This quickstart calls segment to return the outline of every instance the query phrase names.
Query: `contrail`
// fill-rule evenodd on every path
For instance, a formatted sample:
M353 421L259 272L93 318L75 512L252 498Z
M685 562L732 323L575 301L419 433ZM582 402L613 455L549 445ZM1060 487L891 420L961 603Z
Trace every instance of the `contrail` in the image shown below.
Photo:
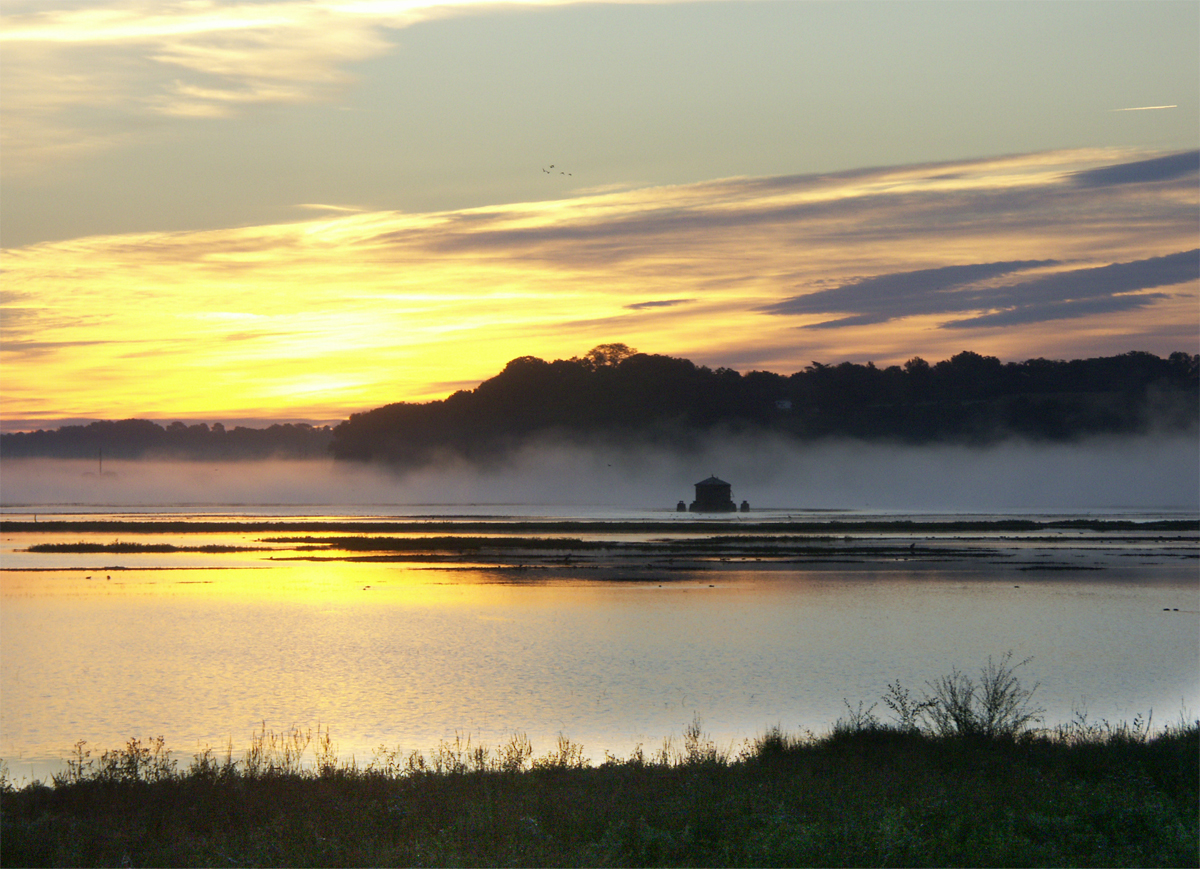
M313 210L324 210L342 212L355 213L362 212L364 209L360 207L352 207L318 203L300 203L294 207Z
M1177 105L1160 105L1158 106L1149 106L1137 107L1123 108L1108 110L1112 112L1139 111L1148 110L1166 109L1177 108Z

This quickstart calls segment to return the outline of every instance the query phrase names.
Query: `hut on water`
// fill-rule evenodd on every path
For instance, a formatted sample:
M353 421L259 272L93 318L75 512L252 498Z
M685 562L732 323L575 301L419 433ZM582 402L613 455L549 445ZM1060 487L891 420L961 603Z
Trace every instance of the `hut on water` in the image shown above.
M689 512L736 512L737 508L732 499L731 484L719 479L714 476L710 477L695 484L695 499L689 507Z

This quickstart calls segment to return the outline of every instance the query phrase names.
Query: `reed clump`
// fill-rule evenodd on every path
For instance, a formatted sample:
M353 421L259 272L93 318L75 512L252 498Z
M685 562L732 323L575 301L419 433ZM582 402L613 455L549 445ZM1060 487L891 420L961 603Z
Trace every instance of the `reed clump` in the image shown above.
M1013 665L1010 650L997 660L990 657L976 679L954 667L949 674L926 683L926 689L916 696L898 680L890 683L882 701L891 710L893 722L888 726L906 733L923 733L936 736L991 740L1014 739L1033 732L1041 722L1045 709L1034 705L1033 698L1039 684L1027 688L1020 681L1015 670L1031 662L1029 657ZM835 733L843 731L858 732L873 730L883 726L874 712L878 705L851 707L846 700L847 715L834 726Z
M718 746L695 718L679 739L594 762L579 744L563 735L541 756L522 732L493 747L459 733L427 753L380 746L368 761L341 760L329 729L258 730L244 752L203 750L183 769L159 738L94 755L80 742L53 784L15 784L0 765L0 862L4 865L306 866L409 865L650 866L939 866L1195 866L1199 847L1200 720L1152 728L1149 716L1114 725L1079 714L1073 722L1051 728L1033 727L1039 713L1007 657L984 668L979 680L952 675L914 695L895 682L884 699L891 722L859 703L824 736L772 728L739 746ZM989 694L988 679L1011 701L996 704Z

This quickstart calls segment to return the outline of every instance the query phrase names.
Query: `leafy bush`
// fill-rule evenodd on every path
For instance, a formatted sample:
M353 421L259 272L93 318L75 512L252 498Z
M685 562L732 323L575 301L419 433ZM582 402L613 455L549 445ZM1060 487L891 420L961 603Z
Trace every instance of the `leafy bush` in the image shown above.
M1020 683L1014 670L1029 663L1029 657L1013 665L1011 649L997 661L990 657L981 669L978 681L954 667L950 674L925 683L930 690L917 699L898 681L890 683L883 701L893 713L897 728L906 732L924 732L939 736L952 736L990 739L1013 738L1030 731L1032 725L1041 721L1045 710L1032 704L1032 698L1040 684L1027 688Z

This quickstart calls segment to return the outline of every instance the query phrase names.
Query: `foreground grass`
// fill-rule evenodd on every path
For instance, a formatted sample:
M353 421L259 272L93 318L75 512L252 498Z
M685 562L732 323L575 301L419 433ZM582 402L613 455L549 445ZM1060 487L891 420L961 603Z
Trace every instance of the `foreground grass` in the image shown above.
M1148 726L1077 725L1052 731L987 737L884 724L860 709L824 736L791 736L773 730L736 752L715 747L694 723L679 744L669 741L653 753L589 764L580 746L562 737L553 752L538 758L521 734L493 750L460 739L440 746L432 756L380 749L367 766L339 764L328 733L259 733L241 759L204 752L181 772L160 739L91 757L82 745L54 785L3 783L0 861L3 865L303 866L419 865L1026 866L1196 866L1200 724L1178 725L1151 736Z

